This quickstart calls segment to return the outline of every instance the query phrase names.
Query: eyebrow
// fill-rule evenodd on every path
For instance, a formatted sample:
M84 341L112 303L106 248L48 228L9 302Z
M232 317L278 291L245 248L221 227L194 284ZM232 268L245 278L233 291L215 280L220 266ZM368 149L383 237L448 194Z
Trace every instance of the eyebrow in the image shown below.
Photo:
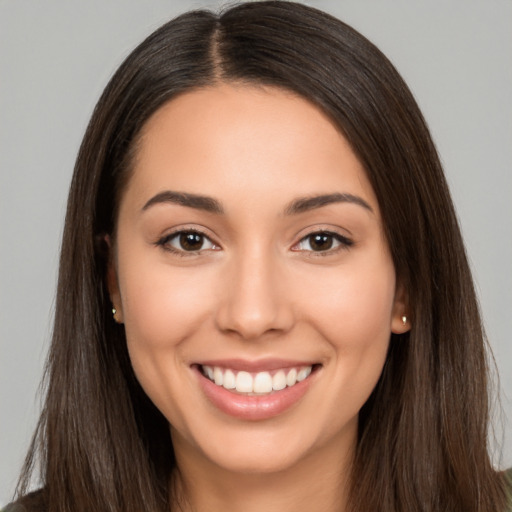
M224 210L220 202L213 198L189 193L170 191L169 190L158 193L146 202L142 209L143 212L154 205L165 203L170 203L197 209L216 214L223 214Z
M374 211L367 201L360 197L352 194L344 193L334 193L330 194L326 194L300 198L293 201L285 208L285 215L293 215L319 208L332 204L339 203L350 203L358 205L373 213Z
M144 211L155 205L169 203L197 209L216 214L224 214L224 209L219 201L211 197L182 192L178 192L169 190L158 193L146 202L142 209ZM284 214L288 216L302 213L336 203L350 203L358 205L373 213L372 207L362 198L353 194L343 193L334 193L298 198L291 202L284 210Z

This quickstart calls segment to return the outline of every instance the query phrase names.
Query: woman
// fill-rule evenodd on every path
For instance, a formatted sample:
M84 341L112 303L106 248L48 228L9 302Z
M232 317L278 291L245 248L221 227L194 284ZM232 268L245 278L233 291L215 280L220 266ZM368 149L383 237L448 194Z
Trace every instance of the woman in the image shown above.
M204 11L185 14L160 28L132 53L111 80L97 106L79 153L70 193L62 250L53 342L50 356L47 400L18 492L24 495L38 449L42 458L43 489L20 500L27 510L275 510L490 511L506 509L506 477L493 471L487 452L488 401L485 346L472 282L453 208L439 161L424 121L408 89L384 55L350 27L314 9L294 3L256 2L234 7L217 16Z

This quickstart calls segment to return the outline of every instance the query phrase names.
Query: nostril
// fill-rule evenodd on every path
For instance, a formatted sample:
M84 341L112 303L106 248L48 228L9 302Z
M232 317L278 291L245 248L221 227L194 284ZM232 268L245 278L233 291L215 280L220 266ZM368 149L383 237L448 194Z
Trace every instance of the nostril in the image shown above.
M257 339L269 335L277 335L281 333L289 331L293 323L292 316L288 314L280 308L250 308L239 303L230 308L226 308L218 314L217 325L220 330L226 333L235 334L244 339L251 340Z

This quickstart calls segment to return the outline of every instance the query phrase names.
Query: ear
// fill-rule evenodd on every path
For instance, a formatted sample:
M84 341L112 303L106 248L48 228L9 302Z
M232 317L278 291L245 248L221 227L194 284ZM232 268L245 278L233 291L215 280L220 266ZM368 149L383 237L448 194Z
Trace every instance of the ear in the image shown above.
M123 315L121 297L120 293L117 273L117 269L114 245L110 236L105 234L105 241L108 247L108 262L106 280L107 278L107 286L112 306L113 319L118 323L123 323Z
M398 282L396 288L391 321L391 332L395 334L402 334L409 331L411 327L411 321L409 311L410 311L409 304L408 295L402 283Z

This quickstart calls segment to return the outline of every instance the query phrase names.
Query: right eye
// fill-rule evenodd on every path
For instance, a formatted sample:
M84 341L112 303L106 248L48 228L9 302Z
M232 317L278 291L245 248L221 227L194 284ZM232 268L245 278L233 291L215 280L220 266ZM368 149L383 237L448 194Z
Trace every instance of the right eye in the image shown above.
M218 248L206 235L198 231L192 230L183 230L167 235L158 241L158 245L169 251L177 253L197 253L204 250L214 250Z
M298 244L296 244L292 250L310 252L313 254L324 255L335 253L341 250L350 248L354 242L343 235L334 232L326 231L318 231L309 234L301 239Z

